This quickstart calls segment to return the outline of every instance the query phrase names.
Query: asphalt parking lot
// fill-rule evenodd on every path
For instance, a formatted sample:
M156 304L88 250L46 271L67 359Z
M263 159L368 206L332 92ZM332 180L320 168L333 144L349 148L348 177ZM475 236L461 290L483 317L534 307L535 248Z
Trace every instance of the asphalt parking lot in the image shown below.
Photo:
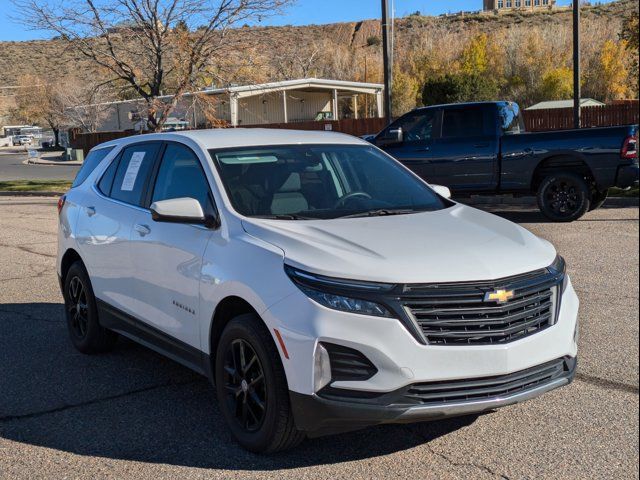
M75 176L80 167L72 165L53 165L49 166L35 165L25 165L24 163L27 158L25 147L0 147L0 180L4 181L9 180L20 180L24 179L37 180L72 180Z
M348 434L306 441L296 451L272 456L255 456L234 445L223 423L210 384L183 367L131 342L121 341L113 353L87 357L75 351L68 340L55 272L56 199L0 197L0 478L310 478L638 478L638 325L638 234L638 206L603 208L570 225L546 223L536 211L513 207L494 207L498 212L553 242L566 260L581 301L580 365L576 381L571 385L524 404L512 406L485 416L406 426L383 426Z

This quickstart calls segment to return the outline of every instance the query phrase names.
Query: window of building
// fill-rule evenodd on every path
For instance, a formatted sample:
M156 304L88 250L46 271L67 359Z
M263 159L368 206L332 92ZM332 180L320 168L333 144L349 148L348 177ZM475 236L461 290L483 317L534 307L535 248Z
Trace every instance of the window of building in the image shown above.
M544 1L542 2L544 6L545 4L545 6L549 4L549 0L543 0Z
M503 0L498 0L497 7L499 9L503 8L504 6L504 4Z
M525 0L525 5L526 7L530 7L531 5L531 0Z
M522 4L521 1L522 0L515 0L515 6L518 8L520 8Z
M512 0L506 0L506 6L507 8L511 8L512 6Z
M540 6L540 0L534 0L534 6Z

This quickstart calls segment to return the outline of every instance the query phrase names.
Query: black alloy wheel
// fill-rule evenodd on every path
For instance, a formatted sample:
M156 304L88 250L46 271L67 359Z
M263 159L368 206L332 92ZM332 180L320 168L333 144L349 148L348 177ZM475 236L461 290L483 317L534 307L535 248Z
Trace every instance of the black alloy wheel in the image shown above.
M291 408L287 380L278 349L268 329L261 318L254 313L240 314L231 320L225 327L217 343L214 367L216 392L221 413L235 439L247 450L258 453L271 453L285 450L295 447L305 438L305 434L297 429Z
M80 340L86 337L88 330L88 307L86 290L81 280L77 275L70 279L67 295L67 307L70 331L74 335Z
M268 401L263 368L257 354L249 343L242 339L236 339L228 345L224 357L224 363L226 399L229 405L229 409L235 414L235 418L241 427L248 432L254 432L260 429L265 419L267 401Z
M111 350L117 341L118 334L105 328L100 325L98 317L97 301L94 295L89 275L81 261L76 261L70 267L64 278L63 292L65 307L65 313L70 339L76 349L83 353L89 354L105 352Z
M542 182L538 191L538 202L541 212L548 218L554 221L561 222L570 222L576 220L581 217L589 210L591 202L591 191L587 182L584 177L576 173L570 172L549 175Z

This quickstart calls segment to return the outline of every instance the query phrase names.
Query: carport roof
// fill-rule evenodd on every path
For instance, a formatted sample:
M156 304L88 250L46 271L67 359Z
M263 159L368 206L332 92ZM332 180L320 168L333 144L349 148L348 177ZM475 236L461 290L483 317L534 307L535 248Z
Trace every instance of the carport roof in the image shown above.
M279 91L304 89L309 90L331 90L346 91L356 93L375 94L381 92L384 87L382 84L326 79L306 78L261 84L238 86L233 86L221 88L207 89L199 93L216 94L232 94L239 98L265 94Z

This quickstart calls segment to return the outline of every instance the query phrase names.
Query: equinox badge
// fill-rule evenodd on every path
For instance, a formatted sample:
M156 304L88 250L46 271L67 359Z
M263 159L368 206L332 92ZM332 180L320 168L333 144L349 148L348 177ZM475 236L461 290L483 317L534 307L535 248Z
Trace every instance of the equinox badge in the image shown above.
M510 299L514 297L514 290L505 290L501 289L493 292L488 292L485 294L484 301L487 302L495 302L500 304L507 303Z

